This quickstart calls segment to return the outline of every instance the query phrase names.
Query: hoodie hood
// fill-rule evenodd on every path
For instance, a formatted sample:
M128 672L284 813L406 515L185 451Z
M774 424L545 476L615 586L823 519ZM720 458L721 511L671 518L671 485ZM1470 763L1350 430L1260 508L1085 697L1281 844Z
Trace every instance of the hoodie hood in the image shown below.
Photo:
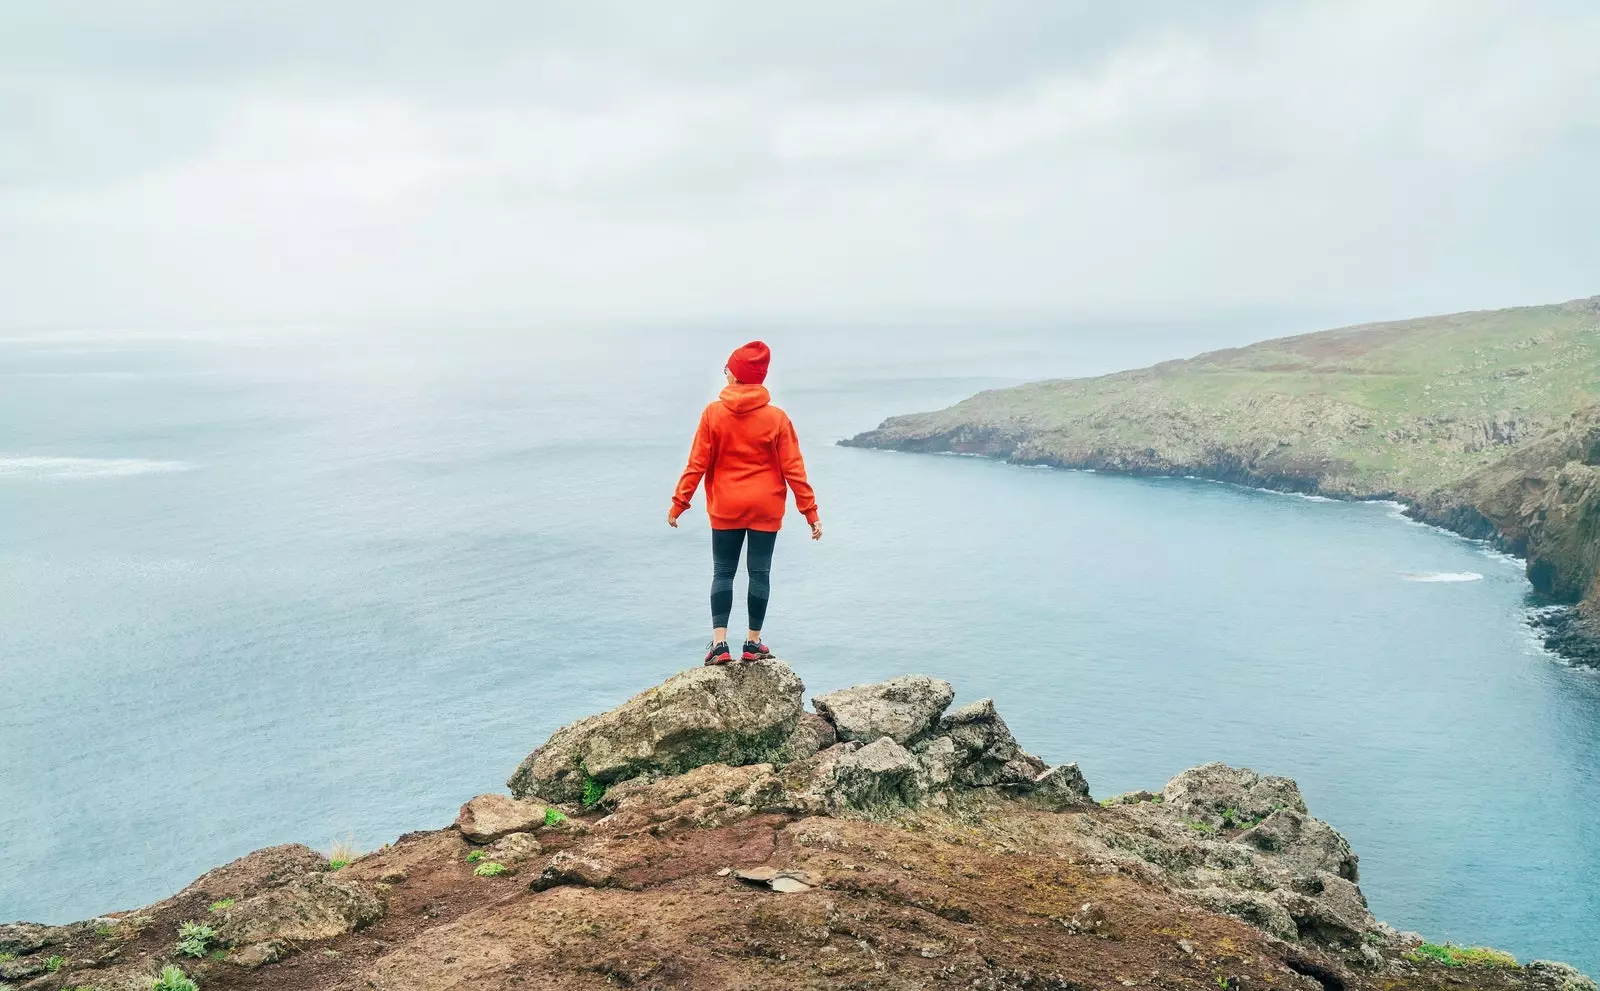
M770 395L764 386L755 384L736 383L725 387L719 393L719 400L734 413L743 414L770 404Z

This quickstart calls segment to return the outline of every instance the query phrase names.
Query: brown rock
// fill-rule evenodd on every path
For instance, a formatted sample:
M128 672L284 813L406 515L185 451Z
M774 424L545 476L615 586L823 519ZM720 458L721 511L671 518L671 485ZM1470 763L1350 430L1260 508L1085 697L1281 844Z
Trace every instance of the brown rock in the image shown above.
M461 806L455 825L465 838L476 843L488 843L512 833L527 832L543 824L547 804L537 799L516 799L500 794L484 794L475 797Z

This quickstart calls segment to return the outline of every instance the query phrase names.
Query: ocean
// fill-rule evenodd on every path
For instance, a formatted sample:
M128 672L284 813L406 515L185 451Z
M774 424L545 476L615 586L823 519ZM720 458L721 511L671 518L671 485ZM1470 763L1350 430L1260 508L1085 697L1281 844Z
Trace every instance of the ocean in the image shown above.
M562 723L606 707L699 661L706 638L709 540L700 502L675 531L663 519L700 407L715 395L725 354L750 333L701 330L644 334L463 333L70 335L0 338L0 919L62 922L165 898L204 870L258 847L289 841L374 847L407 830L444 826L472 794L499 789L520 758ZM1298 779L1312 810L1350 837L1375 915L1436 940L1487 944L1600 972L1600 818L1591 809L1600 767L1600 675L1567 667L1543 651L1524 623L1531 596L1518 563L1474 543L1402 519L1391 505L1328 502L1189 480L1133 479L833 446L891 414L931 408L1026 378L1095 373L1295 329L1217 327L769 331L774 399L794 416L823 512L825 540L812 545L796 515L778 540L767 639L816 692L915 671L950 679L961 702L990 695L1024 746L1052 762L1078 760L1097 796L1160 785L1183 768L1216 759Z

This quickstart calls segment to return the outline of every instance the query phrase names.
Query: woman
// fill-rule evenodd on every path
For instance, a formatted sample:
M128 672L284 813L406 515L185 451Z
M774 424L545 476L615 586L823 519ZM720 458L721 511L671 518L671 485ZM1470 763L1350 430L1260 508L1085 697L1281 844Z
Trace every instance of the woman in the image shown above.
M788 415L773 404L764 385L771 352L765 343L755 340L734 351L725 365L726 387L702 413L686 467L680 479L666 521L675 529L703 477L705 481L707 512L712 528L713 576L710 599L714 634L704 661L706 665L725 664L733 659L726 638L741 547L748 541L748 631L740 656L745 662L773 657L760 636L769 597L771 560L775 541L785 510L786 487L793 490L797 507L810 525L812 540L821 540L822 532L812 488L808 482L796 434Z

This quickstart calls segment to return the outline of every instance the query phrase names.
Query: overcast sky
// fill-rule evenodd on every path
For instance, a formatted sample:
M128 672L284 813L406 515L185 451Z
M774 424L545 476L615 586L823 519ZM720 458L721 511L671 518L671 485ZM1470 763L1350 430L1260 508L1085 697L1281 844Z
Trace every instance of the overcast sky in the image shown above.
M1277 3L935 2L596 2L337 0L10 0L0 7L0 325L6 328L524 320L541 325L674 325L704 321L1167 314L1262 307L1361 309L1396 316L1600 294L1600 4L1469 0Z

